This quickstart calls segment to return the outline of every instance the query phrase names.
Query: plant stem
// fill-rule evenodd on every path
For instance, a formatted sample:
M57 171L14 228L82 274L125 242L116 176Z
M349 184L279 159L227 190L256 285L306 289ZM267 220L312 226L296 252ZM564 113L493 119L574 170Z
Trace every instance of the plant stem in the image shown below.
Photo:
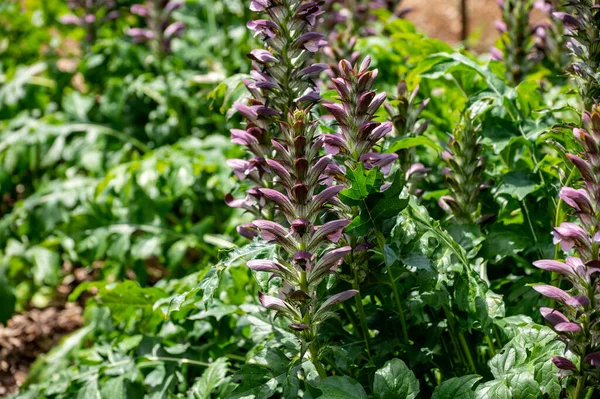
M314 341L309 344L309 349L312 363L313 363L321 379L322 378L323 379L327 377L325 370L323 366L318 357L318 352L315 345Z
M445 315L448 322L448 327L450 331L450 339L454 348L455 354L457 354L459 359L462 364L466 364L465 358L456 339L454 327L454 323L453 318L448 308L443 304L443 310Z
M575 392L573 398L574 399L580 399L584 398L585 392L586 391L585 386L587 378L587 376L585 375L581 375L583 376L580 376L577 383Z
M399 293L396 286L392 271L390 266L386 264L387 271L393 291L393 295L395 300L398 313L400 318L401 326L404 342L408 344L409 342L409 338L407 330L406 322L403 309L401 303Z
M354 332L358 338L362 338L360 330L358 327L359 324L355 317L353 312L348 303L349 302L342 302L342 307L348 318L353 326Z
M462 346L466 356L468 362L472 372L476 372L476 367L472 357L466 340L464 335L464 331L460 331L458 335L459 336L459 340Z
M487 332L483 334L485 334L485 338L488 344L488 345L490 352L490 356L493 357L495 356L495 351L492 340L491 339L488 333Z
M369 332L365 313L362 302L362 296L360 292L360 286L358 280L358 274L355 267L353 267L354 278L353 281L353 288L359 291L354 297L358 312L362 331L367 353L369 360L371 360L370 348L369 339Z
M593 396L592 396L595 390L595 387L590 387L587 392L586 397L585 395L585 399L592 399Z

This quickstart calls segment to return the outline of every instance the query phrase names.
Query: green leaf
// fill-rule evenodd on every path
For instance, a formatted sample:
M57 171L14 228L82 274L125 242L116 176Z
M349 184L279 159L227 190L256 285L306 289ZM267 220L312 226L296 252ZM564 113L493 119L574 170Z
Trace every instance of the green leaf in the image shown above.
M438 152L442 152L443 148L437 143L425 136L418 136L416 137L409 137L401 139L397 141L393 142L387 150L386 153L394 153L400 150L420 146L426 146L432 148Z
M96 375L92 376L94 377L89 378L85 384L81 387L77 393L76 399L101 399L101 394L98 385L98 380Z
M475 393L473 389L474 384L483 377L476 375L465 375L467 376L455 377L442 382L440 385L435 388L432 399L470 399L475 398Z
M322 390L322 394L317 398L322 399L367 399L368 397L362 386L355 380L347 376L336 376L332 377L328 377L324 379L318 384L318 389Z
M521 201L527 196L541 187L538 176L527 171L521 170L513 171L506 174L502 177L502 185L497 189L497 194L507 194Z
M377 179L372 179L367 175L358 173L362 168L362 164L354 173L352 178L360 176L350 189L344 190L346 197L342 198L348 205L358 205L361 210L360 214L347 226L345 231L350 234L367 235L370 229L377 229L382 232L384 225L389 219L398 215L408 204L408 198L401 198L404 182L401 173L396 173L392 184L383 192L379 191L381 177L381 173L377 171Z
M495 154L499 154L512 142L518 138L521 137L516 123L498 117L488 116L483 121L481 130L483 138L481 143L488 145L493 149Z
M381 181L382 177L377 169L366 170L363 164L359 163L356 169L348 168L347 170L346 177L351 183L350 188L343 190L339 193L339 198L345 203L352 206L361 205L368 196L375 191L377 184L381 185Z
M416 398L420 390L419 383L414 374L401 359L394 359L389 361L380 369L376 371L374 379L374 394L376 399L394 399L401 398L412 399Z
M475 399L488 399L492 398L497 399L513 399L509 388L506 382L502 380L494 380L479 386L476 392Z
M110 379L102 384L101 395L102 399L133 399L127 397L127 389L126 389L124 377L119 377Z
M272 378L267 368L258 365L250 364L246 364L234 375L233 379L241 381L235 390L228 395L226 399L268 399L274 394L278 385L278 381Z
M211 363L209 367L204 371L202 375L190 389L190 393L193 394L193 398L198 399L211 399L211 393L217 389L218 387L226 382L226 376L228 372L228 364L226 358L220 358Z

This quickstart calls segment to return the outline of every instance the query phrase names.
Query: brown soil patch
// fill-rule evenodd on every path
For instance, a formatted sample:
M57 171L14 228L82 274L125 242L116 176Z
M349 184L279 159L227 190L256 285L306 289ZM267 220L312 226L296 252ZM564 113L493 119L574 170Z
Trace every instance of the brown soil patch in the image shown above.
M460 41L462 27L459 0L402 0L403 7L410 7L414 10L405 17L414 23L417 27L429 35L449 43L456 43ZM478 37L475 49L479 51L487 51L489 47L493 45L498 36L493 22L501 17L500 10L495 0L468 0L468 6L470 30L470 35Z
M449 43L454 44L459 42L462 28L460 10L460 0L403 0L400 6L414 9L405 17L410 21L414 22L417 28L425 32L428 36L437 38ZM494 24L501 16L501 12L495 0L467 0L470 30L470 35L474 40L470 43L475 51L486 52L492 47L499 36ZM538 21L545 19L539 10L533 10L532 15L532 21Z
M4 396L18 391L19 386L24 382L30 366L38 356L47 352L60 341L62 337L82 326L82 308L76 304L67 304L64 308L51 307L44 309L33 309L23 314L16 315L7 323L6 327L0 327L0 396Z

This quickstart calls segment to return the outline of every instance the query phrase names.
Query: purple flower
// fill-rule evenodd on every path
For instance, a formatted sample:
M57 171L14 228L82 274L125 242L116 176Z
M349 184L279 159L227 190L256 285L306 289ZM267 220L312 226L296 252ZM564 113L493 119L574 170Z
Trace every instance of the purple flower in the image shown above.
M553 326L554 326L560 323L566 323L570 321L560 312L554 309L545 307L541 307L543 308L540 308L540 312L544 318L545 319Z
M150 40L155 38L155 33L148 29L137 28L133 28L128 30L127 34L133 38L135 42L143 42L147 40Z
M502 51L495 47L491 47L490 50L490 58L493 60L497 61L501 61L504 59L504 55Z
M551 359L555 366L562 370L575 371L577 371L575 364L571 361L563 357L557 356L555 356Z
M183 33L185 29L185 25L182 21L178 21L171 24L165 29L164 34L165 38L169 39L175 37L181 36Z
M251 51L248 57L258 62L264 63L277 61L277 58L272 55L269 51L261 49L256 49Z
M534 290L547 297L555 300L562 303L566 303L572 299L572 297L564 291L556 287L548 285L541 284L533 286Z
M307 32L296 40L295 45L304 47L308 51L312 53L317 52L320 48L324 47L327 43L324 39L325 36L323 34L316 32Z
M371 169L375 167L379 167L382 172L387 175L390 171L393 164L398 158L398 154L383 154L373 152L364 154L358 159L364 163L366 169Z
M255 33L255 37L257 35L262 35L266 38L274 38L278 32L278 28L276 24L269 20L255 20L247 23L247 27Z
M184 0L161 1L160 2L147 0L144 4L135 4L130 7L131 13L141 17L145 20L146 28L131 28L128 33L133 38L135 43L150 42L156 44L152 48L157 50L160 54L166 54L170 52L173 39L182 35L185 29L185 24L181 21L172 21L172 15L173 11L183 6Z
M554 17L562 22L567 29L571 30L575 30L579 29L582 25L580 21L575 17L567 13L563 12L554 12L553 15Z
M564 251L569 251L575 247L579 252L590 253L592 243L587 233L577 224L569 222L564 222L559 227L555 227L553 234L554 238L553 242L555 245L560 243L561 249Z
M253 0L251 1L250 10L258 12L266 10L270 5L270 1L268 0Z
M131 12L142 17L147 17L150 15L147 7L141 4L135 4L131 6Z
M78 25L81 23L81 19L78 17L72 14L68 14L60 17L59 20L62 24L69 25Z

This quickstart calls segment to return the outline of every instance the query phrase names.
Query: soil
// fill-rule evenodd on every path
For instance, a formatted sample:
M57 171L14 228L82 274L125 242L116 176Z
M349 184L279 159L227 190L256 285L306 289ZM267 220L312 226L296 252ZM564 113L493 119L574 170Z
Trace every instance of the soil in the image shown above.
M405 18L414 22L417 28L427 33L429 37L434 37L446 42L455 44L460 41L462 27L460 9L460 0L403 0L401 4L403 8L412 8L412 11ZM473 49L480 52L487 51L494 43L498 37L498 33L493 23L502 16L496 0L467 0L470 30L469 35L473 44Z
M23 314L16 315L7 323L6 327L0 327L0 397L17 392L20 385L24 382L30 366L39 355L47 352L60 341L62 337L82 326L81 314L82 310L78 304L66 304L65 308L51 307L44 309L33 309Z

